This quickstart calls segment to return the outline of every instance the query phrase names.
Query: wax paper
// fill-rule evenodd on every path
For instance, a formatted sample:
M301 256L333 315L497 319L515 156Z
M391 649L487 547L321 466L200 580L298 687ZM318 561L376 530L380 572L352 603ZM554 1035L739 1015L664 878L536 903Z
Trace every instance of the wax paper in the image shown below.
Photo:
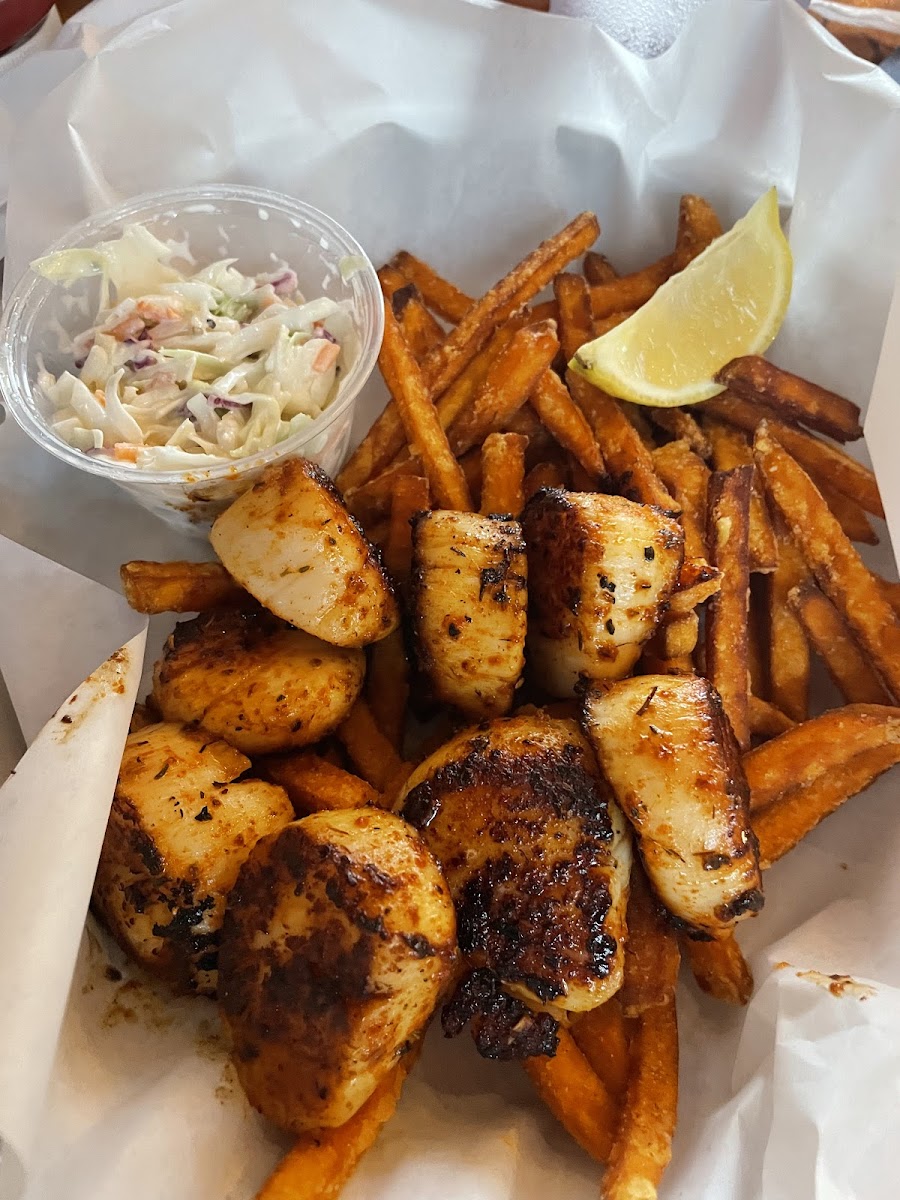
M87 64L55 88L17 132L10 177L8 278L83 215L150 188L201 181L253 182L292 193L327 210L353 231L376 262L407 245L474 293L486 287L523 253L582 208L597 210L603 229L600 245L622 270L636 267L671 248L679 193L706 193L729 222L776 183L796 262L793 302L774 359L866 403L875 372L900 249L900 93L875 69L840 50L791 0L715 0L699 10L671 49L652 61L638 60L589 23L457 0L347 0L329 7L307 0L189 0L128 24L126 3L104 0L105 32L85 23ZM686 979L680 1000L681 1092L679 1128L663 1196L699 1200L894 1198L900 1089L897 784L889 778L833 816L766 877L767 909L740 930L758 985L745 1012L714 1005ZM91 926L82 942L43 1118L18 1138L28 1146L29 1200L248 1200L287 1143L243 1102L228 1065L211 1003L178 1001L134 978ZM552 1191L579 1200L597 1195L597 1170L542 1110L519 1067L479 1062L467 1038L447 1043L434 1030L396 1116L346 1192L347 1200L407 1200L455 1196L486 1200L538 1200ZM202 554L100 481L64 468L28 444L9 420L0 430L0 532L108 585L122 559ZM359 408L357 431L367 426L385 395L373 380ZM0 1109L0 1136L14 1136L15 1092ZM0 993L15 984L18 961L0 956ZM46 881L47 903L85 904ZM886 536L872 561L883 570L892 564ZM832 972L852 977L838 995L824 982ZM897 439L897 416L890 410L882 436ZM39 615L20 624L23 641L36 633ZM30 867L41 879L42 857L29 843ZM104 813L110 793L99 788L91 801ZM151 651L170 622L153 621ZM88 868L99 844L77 850ZM40 951L75 954L70 943Z

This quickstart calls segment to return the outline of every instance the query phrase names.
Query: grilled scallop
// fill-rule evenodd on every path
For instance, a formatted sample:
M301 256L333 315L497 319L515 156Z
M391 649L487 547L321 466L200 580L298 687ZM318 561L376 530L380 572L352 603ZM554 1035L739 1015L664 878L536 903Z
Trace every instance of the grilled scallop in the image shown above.
M412 615L417 663L429 681L433 696L475 720L508 714L523 669L526 626L526 561L521 526L515 521L460 512L438 511L418 514L413 525Z
M263 610L211 612L177 625L155 670L153 698L166 720L194 722L223 737L247 755L283 751L313 743L334 730L346 717L361 690L366 666L363 651L329 645L278 620Z
M418 829L440 863L456 906L460 949L475 972L475 992L486 995L494 1014L502 997L490 996L490 976L511 996L533 1009L583 1011L600 1005L620 987L631 849L628 827L603 780L590 748L574 722L552 719L539 713L485 723L455 736L415 770L397 804L403 816ZM502 1032L486 1027L476 1043L490 1057L516 1057L515 1039L527 1026L510 1006L509 1046L502 1046Z
M215 522L209 536L213 546L230 575L275 615L333 645L359 647L385 637L398 626L399 614L393 591L377 552L348 511L330 480L318 467L304 459L293 459L269 468L258 483L236 500Z
M713 937L730 929L737 921L758 911L763 902L757 844L748 816L749 795L738 748L717 692L706 679L648 674L620 682L587 697L585 712L586 728L598 758L622 808L637 833L640 853L654 890L672 914L687 928Z
M585 680L621 679L633 669L643 645L652 634L677 583L683 556L683 534L680 526L657 509L614 496L542 488L527 504L522 519L528 554L530 589L528 656L538 682L558 697L571 697Z
M293 820L293 808L281 787L256 779L237 779L251 767L248 758L206 730L159 722L140 729L127 739L93 891L94 906L119 944L145 967L185 989L211 995L215 992L218 939L227 895L256 840Z
M392 814L365 809L313 813L259 843L243 868L229 906L222 937L219 995L224 1018L232 1033L236 1069L251 1103L280 1127L291 1132L341 1125L364 1103L384 1076L422 1035L451 973L455 958L455 921L452 903L437 866L416 832Z

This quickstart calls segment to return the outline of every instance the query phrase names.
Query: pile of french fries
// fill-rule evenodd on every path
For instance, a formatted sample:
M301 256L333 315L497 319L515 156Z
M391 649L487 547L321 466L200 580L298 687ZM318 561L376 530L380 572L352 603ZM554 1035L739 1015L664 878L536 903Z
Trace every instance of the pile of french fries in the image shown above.
M444 509L516 516L540 487L607 492L658 507L682 522L686 554L680 584L637 669L640 673L704 674L717 689L743 755L762 867L782 859L817 823L900 759L900 587L871 573L852 544L878 541L871 518L884 518L874 474L842 448L862 433L856 404L756 357L737 359L721 369L722 394L690 409L639 408L612 398L565 368L577 348L625 320L723 231L706 200L687 194L681 200L674 251L641 270L620 277L606 257L592 249L600 231L594 215L585 212L536 249L479 299L466 295L427 263L404 250L379 272L385 299L385 334L379 362L391 399L338 476L337 484L403 592L411 570L411 521L421 510ZM604 1167L604 1200L644 1200L654 1195L670 1157L678 1090L676 986L683 953L703 991L728 1003L747 1003L753 976L733 935L705 943L678 935L663 917L638 867L631 882L624 986L614 999L562 1026L556 1056L527 1058L524 1065L543 1101L581 1146ZM389 807L413 766L455 728L449 715L437 714L437 731L411 737L415 681L400 631L371 646L367 690L333 741L268 760L269 777L284 786L299 813L372 804ZM348 1125L300 1140L259 1195L265 1200L315 1200L335 1196L394 1109L408 1062L389 1077ZM192 612L246 599L220 565L130 563L122 569L126 596L140 612ZM810 677L814 656L821 659L847 704L822 714L811 712ZM559 716L576 714L575 702L550 700L530 678L519 699Z

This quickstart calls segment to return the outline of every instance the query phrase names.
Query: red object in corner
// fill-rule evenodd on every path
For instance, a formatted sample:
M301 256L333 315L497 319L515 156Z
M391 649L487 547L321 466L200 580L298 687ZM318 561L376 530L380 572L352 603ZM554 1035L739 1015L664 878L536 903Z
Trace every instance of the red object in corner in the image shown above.
M4 52L22 39L37 27L53 6L54 0L0 0L0 53Z

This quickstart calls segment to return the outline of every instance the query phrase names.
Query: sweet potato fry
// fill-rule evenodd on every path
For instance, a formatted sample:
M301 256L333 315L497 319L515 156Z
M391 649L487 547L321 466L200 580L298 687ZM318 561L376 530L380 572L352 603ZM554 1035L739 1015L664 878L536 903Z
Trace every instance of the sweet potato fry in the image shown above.
M547 370L540 378L529 398L529 404L556 442L571 453L595 484L604 474L604 459L587 418L572 398L566 386L555 372Z
M709 202L699 195L685 194L680 199L675 255L674 271L681 271L723 232L720 220Z
M120 577L126 601L134 611L146 614L201 612L216 608L232 607L251 602L247 594L232 578L219 562L196 563L187 561L157 562L135 560L123 564L120 569Z
M481 446L482 470L482 483L480 511L484 514L508 514L517 518L524 504L523 491L527 438L515 433L491 433Z
M406 656L402 631L398 629L371 647L369 666L366 683L366 695L375 720L397 752L402 755L409 693L409 664Z
M589 284L598 285L606 283L618 278L618 273L605 255L595 251L589 251L584 255L583 266L583 272Z
M732 932L722 938L707 942L696 941L686 937L681 939L681 947L687 958L699 987L708 994L724 1002L739 1005L747 1004L753 991L753 976L735 936Z
M442 428L449 429L457 418L472 405L474 398L484 384L489 372L499 357L509 345L515 335L526 323L522 315L518 314L501 325L494 333L484 348L472 360L461 374L440 398L436 406Z
M408 1069L401 1061L378 1086L362 1107L344 1125L301 1136L258 1193L255 1200L336 1200L366 1151L370 1149L383 1127L394 1113Z
M712 457L712 448L704 430L688 410L677 408L648 408L648 412L651 423L671 436L674 440L685 440L693 452L706 462Z
M881 774L900 762L900 745L893 742L853 756L832 773L822 775L806 786L793 787L753 817L753 827L759 843L760 865L765 870L796 846L806 834L847 800L865 790Z
M401 584L405 584L410 572L412 549L411 521L416 513L430 508L430 495L428 481L421 476L403 475L395 480L392 491L390 525L383 553L384 563L391 576Z
M706 526L707 496L710 472L705 463L690 447L686 439L678 439L652 451L653 466L666 487L670 491L681 510L680 520L685 534L685 555L692 558L705 559L707 553L706 542Z
M769 699L793 721L804 721L808 713L811 663L809 645L804 629L788 603L788 596L795 587L811 579L810 572L797 546L780 517L776 516L773 525L778 547L777 569L767 577L766 600L768 620L768 671Z
M624 1016L618 996L613 997L595 1009L572 1015L569 1028L576 1044L594 1071L614 1098L619 1099L626 1089L628 1072L628 1040Z
M408 282L415 285L427 306L440 317L450 323L455 324L460 322L473 304L474 300L436 272L430 265L406 251L400 251L389 264L396 268Z
M810 642L822 659L832 679L849 703L890 704L890 698L876 675L854 641L846 623L832 603L810 580L793 589L788 596L788 603L800 621Z
M591 305L594 318L598 321L626 310L632 311L644 304L673 273L675 260L674 255L668 255L636 272L619 277L609 282L591 287Z
M553 322L541 322L518 330L490 367L483 383L476 393L469 408L460 413L449 429L450 445L458 456L484 440L488 433L502 429L511 416L525 403L552 362L559 345Z
M628 1084L620 1123L601 1186L601 1200L654 1200L663 1174L671 1158L671 1145L676 1122L678 1091L678 1037L675 1001L673 997L663 1005L646 1010L638 1017L631 1041Z
M593 320L589 287L583 276L571 273L560 273L553 281L554 293L559 311L559 330L560 342L564 359L568 362L582 346L593 339Z
M778 736L794 727L795 722L773 704L758 697L751 693L749 700L749 719L751 735L755 737L768 738Z
M599 337L616 327L632 316L636 309L627 309L625 310L613 313L606 317L594 321L594 338Z
M841 449L771 416L773 411L764 405L744 400L732 394L724 394L706 401L703 406L704 413L717 417L754 434L762 420L767 421L770 432L809 473L855 501L868 513L883 518L884 512L874 473Z
M671 929L664 912L650 889L642 868L637 863L632 867L630 892L627 913L628 940L626 944L624 978L619 995L625 1017L637 1016L650 1008L664 1005L673 1000L677 983L680 959L677 939Z
M686 557L679 575L678 588L669 600L669 614L673 616L687 613L692 611L720 590L723 572L709 564L706 560Z
M538 1056L523 1059L523 1065L544 1104L579 1145L598 1162L605 1163L611 1151L619 1115L619 1106L577 1045L569 1032L560 1027L558 1048L554 1057Z
M581 214L553 237L544 242L473 305L441 346L432 351L425 363L428 382L434 395L439 397L460 374L485 342L494 328L537 294L570 262L589 248L599 235L599 225L593 213Z
M900 620L885 599L876 579L864 564L805 471L770 433L765 422L755 436L754 451L770 498L781 513L819 585L847 622L855 639L866 654L891 696L900 699Z
M412 768L410 764L401 760L394 747L378 726L371 709L365 700L359 698L346 719L336 732L337 737L344 746L352 762L363 776L384 798L384 807L390 807L398 789L405 781Z
M900 583L886 580L879 576L875 577L884 597L898 615L900 615Z
M527 314L529 323L545 320L552 320L558 323L559 319L559 307L555 300L543 301L528 308L521 311Z
M808 472L846 535L852 541L870 545L878 544L879 538L862 507L854 500L833 488L819 475L812 471Z
M781 369L759 356L752 355L733 360L718 372L716 380L739 396L765 404L787 420L797 421L838 441L844 442L861 437L860 410L856 404L837 394Z
M557 463L552 461L540 462L528 472L523 483L523 493L525 502L540 489L545 487L564 488L566 484L564 469Z
M696 648L699 636L699 617L695 609L684 613L668 613L648 643L645 652L649 652L655 659L666 660L683 658L691 656Z
M463 511L472 511L472 502L464 475L450 448L446 434L441 425L422 372L405 341L390 304L386 302L384 336L379 356L379 365L395 402L409 442L415 446L421 457L425 473L437 501L442 507Z
M569 370L566 380L571 395L587 419L617 490L625 497L643 503L655 505L670 513L677 513L680 507L666 489L655 470L650 453L616 401L575 373Z
M262 757L256 760L256 766L263 776L284 788L299 817L322 810L361 808L370 805L382 805L382 799L378 792L362 779L332 764L316 754L303 751Z
M768 573L776 568L778 548L761 485L754 470L750 504L750 555L751 573ZM744 465L754 465L751 439L745 432L725 423L710 419L705 425L711 444L714 470L725 471Z
M883 705L855 704L831 710L796 725L790 730L743 755L743 765L751 793L751 811L763 810L795 788L806 788L820 779L838 774L847 762L860 755L864 756L888 745L900 747L900 709Z
M429 351L443 342L445 335L440 325L424 305L416 288L410 283L392 293L391 306L400 325L404 336L417 361L423 361Z
M717 689L738 743L743 750L750 745L748 621L749 617L749 515L753 467L743 466L727 472L715 472L710 479L707 534L712 564L722 572L721 589L710 600L706 615L705 640L705 674Z

